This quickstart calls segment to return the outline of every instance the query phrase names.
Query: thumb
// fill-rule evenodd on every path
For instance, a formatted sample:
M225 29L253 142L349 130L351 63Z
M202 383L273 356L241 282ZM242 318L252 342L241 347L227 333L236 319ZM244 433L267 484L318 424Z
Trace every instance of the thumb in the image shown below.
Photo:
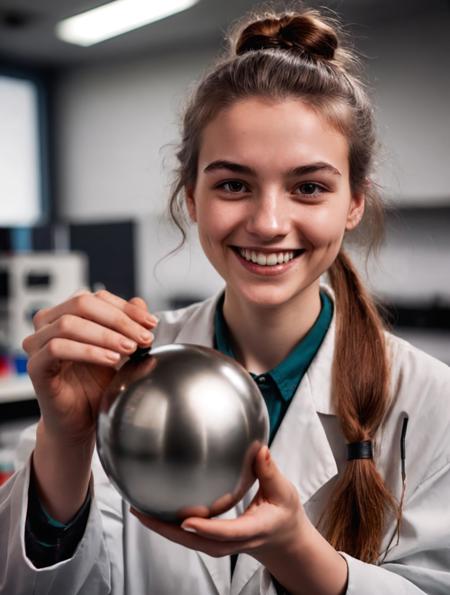
M290 492L287 489L289 482L280 471L272 457L268 446L263 446L256 455L254 468L256 477L259 481L261 493L264 497L272 502L283 502L286 498L286 494Z

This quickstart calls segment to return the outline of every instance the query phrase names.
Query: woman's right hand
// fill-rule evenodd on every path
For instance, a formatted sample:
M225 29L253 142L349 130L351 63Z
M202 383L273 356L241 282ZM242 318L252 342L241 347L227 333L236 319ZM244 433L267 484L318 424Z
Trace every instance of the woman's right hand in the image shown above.
M45 433L62 445L74 446L94 440L97 415L102 394L116 372L118 364L139 346L150 346L153 340L152 330L158 322L148 311L144 299L134 298L128 302L104 289L95 293L83 292L56 306L39 311L33 318L35 332L23 340L23 347L29 357L28 370L40 405L41 421L45 429Z

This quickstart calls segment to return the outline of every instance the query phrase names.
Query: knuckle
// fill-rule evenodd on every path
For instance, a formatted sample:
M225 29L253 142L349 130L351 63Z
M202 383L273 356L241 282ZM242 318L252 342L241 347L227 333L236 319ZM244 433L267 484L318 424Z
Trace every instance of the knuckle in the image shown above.
M96 291L95 290L94 296L99 298L102 299L108 298L111 295L110 292L105 289L101 289Z
M72 329L74 317L69 314L65 314L61 316L61 317L58 321L57 325L58 331L62 334L66 334Z
M46 349L48 353L51 357L57 357L59 353L60 345L60 340L57 338L52 338L47 342L46 347Z
M46 311L46 309L41 309L37 311L36 311L32 318L32 322L35 329L39 327Z
M108 329L107 328L103 328L100 337L101 345L108 346L112 346L118 341L113 341L116 337L116 333L114 333Z
M147 304L141 297L135 296L129 300L129 304L136 306L140 308L144 308L147 309Z
M113 323L115 327L120 329L121 330L125 331L128 329L129 325L129 317L124 313L118 310L114 313L113 318Z
M30 351L31 343L32 339L32 335L25 337L22 342L22 349L28 354Z
M96 358L98 355L98 348L94 346L90 345L87 345L85 348L85 354L87 358L87 359L91 360Z
M81 288L72 294L72 297L74 297L85 294L89 294L90 292L85 288L83 287Z
M92 295L89 293L84 293L79 295L74 298L74 303L76 310L82 314L86 313L89 311L89 307L91 303L91 299Z

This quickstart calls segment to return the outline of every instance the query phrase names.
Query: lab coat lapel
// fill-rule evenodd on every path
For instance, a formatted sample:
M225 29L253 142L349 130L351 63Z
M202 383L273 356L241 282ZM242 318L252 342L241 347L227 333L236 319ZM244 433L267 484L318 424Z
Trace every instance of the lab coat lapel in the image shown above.
M271 446L272 455L282 473L292 481L297 488L304 505L321 487L337 474L338 470L335 457L320 417L321 414L334 415L331 400L331 368L334 345L334 322L333 322L316 356L302 380L297 390Z
M229 556L218 558L212 557L202 552L197 552L197 553L205 567L206 570L210 576L219 595L230 595L231 568ZM229 519L236 518L236 509L234 508L220 515L220 519Z
M197 552L200 558L213 582L218 595L229 595L230 591L230 576L231 572L230 565L230 561L228 556L219 558L212 557L202 552Z
M337 474L338 469L334 455L312 398L311 384L309 378L305 376L292 402L285 420L274 440L271 450L274 459L281 471L297 488L303 505L326 483ZM295 456L300 452L302 456Z
M272 456L281 471L297 487L303 506L331 479L336 475L338 470L332 450L317 412L315 408L309 378L305 376L300 385L272 444L271 449ZM251 556L240 555L237 562L233 578L231 591L232 595L238 595L260 567L259 562ZM249 505L259 486L254 485L245 498L240 513ZM301 457L295 456L295 452L302 452Z
M334 322L333 322L319 351L300 384L271 446L272 456L281 471L297 488L304 506L323 486L337 474L338 469L333 451L320 418L322 414L333 415L331 400L331 367L334 345ZM231 594L238 595L261 565L252 556L240 555L238 559L233 577ZM258 488L257 483L246 495L238 507L240 515L250 503ZM301 452L301 456L294 455Z

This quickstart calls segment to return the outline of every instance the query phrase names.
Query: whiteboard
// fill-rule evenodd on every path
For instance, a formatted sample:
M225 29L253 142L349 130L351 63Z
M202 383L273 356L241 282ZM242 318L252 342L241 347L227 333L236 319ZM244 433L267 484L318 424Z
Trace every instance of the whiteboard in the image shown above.
M25 226L35 224L41 215L41 174L38 105L38 97L36 84L30 80L0 75L0 226Z

